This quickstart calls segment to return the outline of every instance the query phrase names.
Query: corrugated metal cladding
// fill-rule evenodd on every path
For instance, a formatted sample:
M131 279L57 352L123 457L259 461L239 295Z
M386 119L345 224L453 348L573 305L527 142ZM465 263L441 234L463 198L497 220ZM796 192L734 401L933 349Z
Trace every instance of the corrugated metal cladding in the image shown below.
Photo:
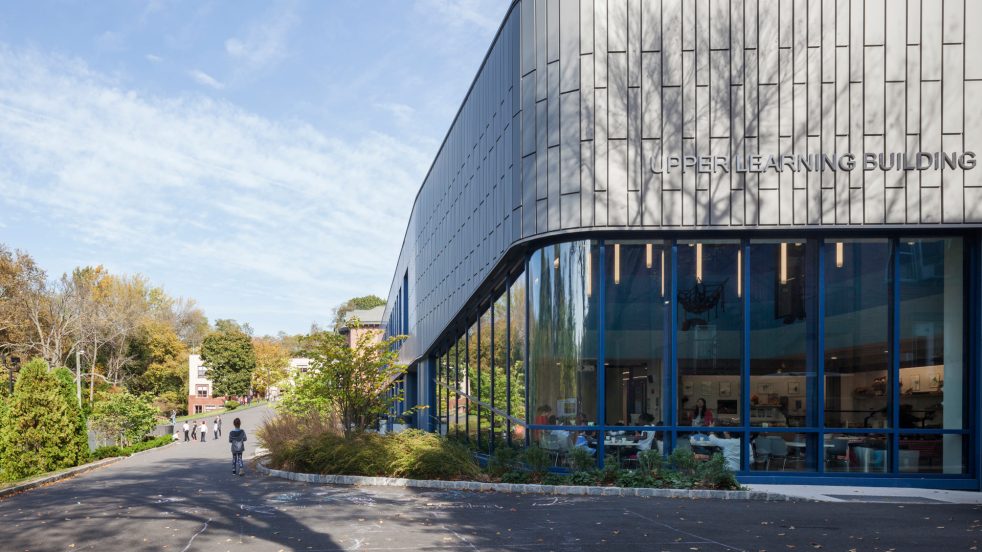
M982 168L970 170L726 173L661 176L648 169L651 156L702 155L736 156L823 153L982 151L982 64L971 57L982 57L982 1L962 0L526 0L514 2L417 197L390 293L389 310L401 291L402 276L408 269L409 339L402 349L405 361L425 353L513 242L548 232L583 228L693 229L916 225L972 225L982 222Z

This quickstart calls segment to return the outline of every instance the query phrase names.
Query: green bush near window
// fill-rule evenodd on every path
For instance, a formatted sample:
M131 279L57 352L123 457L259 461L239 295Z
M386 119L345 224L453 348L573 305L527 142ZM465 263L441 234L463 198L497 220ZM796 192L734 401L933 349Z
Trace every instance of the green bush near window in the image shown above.
M595 458L571 451L567 461L574 469L570 474L554 471L555 456L535 445L520 452L510 448L497 448L482 471L467 445L435 434L413 429L394 434L360 433L345 438L337 420L317 413L299 416L284 413L265 423L257 433L260 444L269 451L268 464L271 468L304 473L407 478L413 479L495 481L516 484L571 485L666 488L739 489L739 484L719 453L706 462L699 462L690 451L676 451L666 459L654 451L640 453L636 470L621 469L611 462L602 470L595 468Z
M225 409L230 411L235 409L239 407L240 405L239 401L233 400L229 400L224 403L224 407Z
M435 434L416 430L411 430L383 435L375 433L358 433L346 438L336 424L315 414L304 417L283 414L266 423L257 433L260 444L270 452L270 467L308 473L366 476L400 477L418 479L458 480L483 478L480 468L467 447L450 441Z

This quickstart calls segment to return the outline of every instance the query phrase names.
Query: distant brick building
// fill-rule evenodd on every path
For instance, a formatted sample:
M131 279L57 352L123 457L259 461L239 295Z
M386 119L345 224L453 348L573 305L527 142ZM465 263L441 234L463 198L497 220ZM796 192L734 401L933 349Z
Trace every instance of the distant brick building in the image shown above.
M188 414L206 412L222 408L229 397L221 396L213 397L213 385L207 374L207 369L204 365L200 355L191 354L188 362L189 370L189 385ZM303 358L290 358L289 378L292 379L293 375L299 373L304 373L309 369L310 363L309 359ZM279 397L281 390L273 386L270 391L270 396L274 399ZM233 397L237 399L242 399L242 397Z
M362 336L367 333L371 333L375 335L376 340L381 340L383 335L382 320L385 308L384 305L370 309L360 310L353 310L346 315L344 324L337 328L337 332L342 335L346 336L349 346L354 346ZM351 327L351 323L357 319L360 325L356 328Z

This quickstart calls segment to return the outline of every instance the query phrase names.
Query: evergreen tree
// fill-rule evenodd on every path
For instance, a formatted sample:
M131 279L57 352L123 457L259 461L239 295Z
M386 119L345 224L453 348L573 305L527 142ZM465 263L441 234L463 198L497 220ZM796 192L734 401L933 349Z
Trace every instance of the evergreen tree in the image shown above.
M77 404L69 373L50 372L45 360L35 359L23 366L18 378L13 396L9 399L0 432L0 463L5 479L16 479L77 465L86 461L89 456L83 415Z
M202 360L208 369L207 375L213 381L213 395L218 396L239 396L249 394L252 375L256 365L256 358L251 339L244 331L231 324L225 325L216 323L219 329L206 337L203 341L201 351Z

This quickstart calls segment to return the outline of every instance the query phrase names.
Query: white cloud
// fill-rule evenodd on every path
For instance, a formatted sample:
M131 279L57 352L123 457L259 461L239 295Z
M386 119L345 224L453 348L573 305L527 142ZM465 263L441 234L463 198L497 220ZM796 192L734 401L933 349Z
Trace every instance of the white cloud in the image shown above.
M441 17L447 24L455 26L472 25L488 31L495 31L501 23L501 18L490 17L486 14L495 14L501 11L502 7L506 8L509 3L498 0L417 0L416 9L428 14Z
M149 61L154 63L158 63L163 61L163 58L157 55L151 53L145 55L145 59Z
M77 61L0 47L0 208L21 218L8 223L60 230L70 252L85 245L96 250L95 256L112 254L129 271L165 270L164 285L195 297L206 307L240 304L247 308L293 311L302 327L315 319L325 320L332 306L355 294L387 292L414 196L429 163L429 153L384 134L368 132L350 139L332 136L304 124L274 122L230 104L201 96L157 97L126 89ZM276 298L277 304L251 303L253 297ZM237 316L237 312L208 311L211 316Z
M410 124L415 111L411 106L405 104L394 102L382 102L374 104L375 107L390 114L399 124L406 125Z
M214 89L219 90L224 88L224 84L219 81L210 75L198 69L195 69L188 72L189 76L200 84L207 86Z
M292 6L279 5L273 15L247 27L241 36L235 36L228 38L225 42L226 53L235 60L243 62L251 69L256 70L272 65L284 58L287 54L287 42L290 32L299 20L293 10Z

